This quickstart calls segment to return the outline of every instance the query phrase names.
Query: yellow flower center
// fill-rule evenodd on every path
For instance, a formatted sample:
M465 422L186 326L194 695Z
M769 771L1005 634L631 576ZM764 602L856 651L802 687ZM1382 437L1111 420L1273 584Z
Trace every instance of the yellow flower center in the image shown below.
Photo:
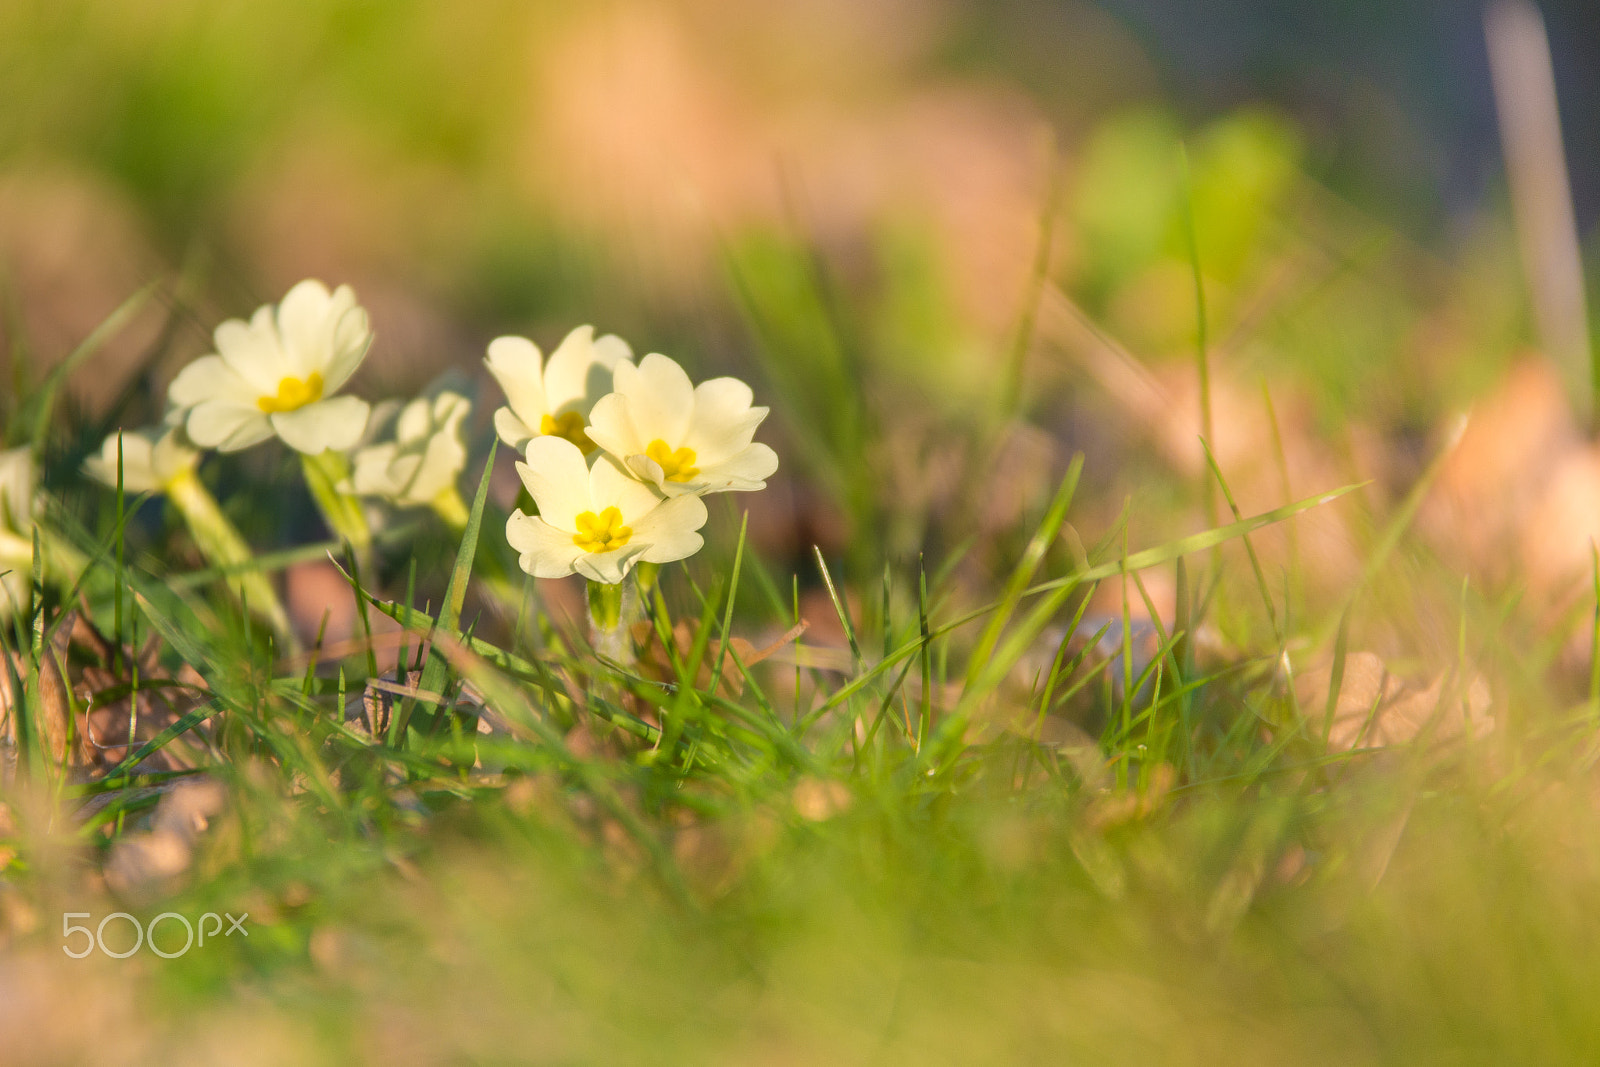
M663 468L665 480L681 483L691 481L699 472L699 468L695 466L697 455L691 448L683 447L673 450L662 439L656 439L647 446L645 454Z
M258 406L262 412L269 414L291 412L321 399L324 385L321 373L313 371L305 380L287 376L280 379L276 396L265 396L258 399Z
M586 457L597 447L587 434L583 417L577 411L569 411L556 416L547 414L542 417L540 434L564 438L576 445Z
M592 510L577 514L575 521L579 532L573 536L573 542L585 551L595 553L621 548L629 542L632 534L631 528L622 524L622 518L618 507L608 506L597 515Z

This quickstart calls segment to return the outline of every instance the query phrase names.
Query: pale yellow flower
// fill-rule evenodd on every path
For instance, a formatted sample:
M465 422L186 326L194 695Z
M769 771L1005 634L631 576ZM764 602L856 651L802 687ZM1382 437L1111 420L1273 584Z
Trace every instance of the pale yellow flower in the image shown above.
M508 405L497 410L493 419L498 436L520 453L531 439L543 435L561 436L579 447L586 456L595 450L585 431L594 402L611 388L614 368L631 362L631 350L625 341L612 334L595 339L592 325L573 329L545 362L539 348L527 338L512 336L496 338L489 346L485 363L507 397Z
M577 573L597 583L619 584L637 562L664 563L686 558L701 549L704 541L698 532L708 517L702 501L691 495L663 501L646 485L636 480L607 457L599 458L590 469L580 449L566 438L550 435L536 438L527 445L526 463L517 463L517 470L540 512L535 518L516 510L507 522L507 540L520 554L520 567L535 577L558 578Z
M15 534L27 535L32 529L36 481L34 464L31 451L27 446L0 452L0 530L7 530Z
M184 368L170 386L169 399L180 410L188 437L197 445L234 452L276 435L297 451L311 455L351 449L360 437L370 411L366 402L355 397L335 395L359 366L373 340L366 313L347 285L330 293L320 281L308 280L295 285L277 307L260 307L248 323L235 319L223 322L215 331L216 354L201 357Z
M27 602L32 572L33 552L32 536L34 499L36 480L31 449L22 447L0 453L0 619L6 619L19 606Z
M403 406L395 423L394 439L361 448L354 455L351 488L356 495L381 497L403 507L432 505L440 496L455 493L457 480L467 461L467 450L461 439L460 425L470 411L470 401L461 394L446 390L432 397L420 397Z
M663 354L647 354L637 367L624 363L615 369L614 391L595 404L588 433L592 440L634 474L668 497L715 492L760 490L778 467L778 456L769 446L753 442L753 435L770 409L752 406L752 389L738 378L720 377L694 386L681 366Z
M189 475L198 463L200 453L186 442L180 428L170 427L141 429L121 433L123 488L128 493L166 492L172 483ZM100 454L89 458L83 466L87 474L113 489L117 483L118 445L119 434L112 433L104 440Z

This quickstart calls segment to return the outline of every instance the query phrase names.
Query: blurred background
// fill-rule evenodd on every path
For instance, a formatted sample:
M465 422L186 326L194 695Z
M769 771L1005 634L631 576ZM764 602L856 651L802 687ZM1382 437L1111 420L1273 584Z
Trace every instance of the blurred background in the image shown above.
M159 418L165 384L222 319L277 299L303 276L356 287L379 338L356 386L372 398L409 393L448 369L479 383L476 441L486 446L495 394L479 364L487 340L514 331L548 346L583 321L681 359L696 376L739 372L775 410L766 432L786 458L773 491L750 498L752 532L771 558L799 562L813 542L855 561L854 573L1007 529L1041 505L1075 449L1085 451L1093 498L1084 529L1110 524L1131 493L1134 541L1150 529L1193 528L1202 504L1191 227L1204 281L1217 458L1246 512L1367 478L1369 505L1401 496L1443 438L1449 416L1487 398L1502 422L1446 476L1447 498L1423 515L1444 555L1493 581L1515 570L1563 590L1600 515L1572 380L1526 352L1535 339L1508 201L1480 7L1451 0L1216 0L1202 5L1160 0L685 0L567 4L479 0L331 0L323 2L4 0L0 20L0 350L9 384L36 380L144 282L163 278L162 295L72 379L76 416L90 429L46 473L63 485L98 433ZM1585 0L1546 0L1581 239L1592 254L1600 197L1600 9ZM1296 582L1345 581L1364 552L1356 520L1336 515L1298 525ZM1527 537L1532 527L1572 531L1554 550ZM518 488L507 468L495 499L509 508ZM1462 515L1488 531L1461 537Z

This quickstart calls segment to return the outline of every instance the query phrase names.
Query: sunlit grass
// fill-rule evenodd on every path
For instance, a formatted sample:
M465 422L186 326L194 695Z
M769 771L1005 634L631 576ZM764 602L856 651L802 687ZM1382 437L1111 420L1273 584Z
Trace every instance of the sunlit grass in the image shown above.
M153 386L206 332L237 280L207 267L141 288L45 375L9 315L2 441L40 469L34 529L0 542L0 619L0 1028L22 1061L316 1062L1589 1063L1600 1039L1591 1002L1600 667L1600 570L1566 591L1526 575L1513 543L1473 554L1436 504L1464 463L1458 410L1500 377L1522 322L1504 293L1505 249L1488 242L1463 264L1442 263L1304 179L1299 133L1265 112L1228 115L1185 139L1164 113L1134 111L1101 122L1049 190L1011 329L997 342L956 312L947 264L908 212L845 254L811 234L804 214L717 235L715 296L664 312L608 273L625 256L558 219L531 222L497 202L454 264L472 330L626 304L697 371L729 363L752 381L783 464L771 495L711 498L703 552L649 575L628 631L599 647L579 590L525 578L504 530L529 495L490 491L513 459L492 444L490 379L473 382L460 506L346 514L371 544L325 534L346 505L331 472L308 489L286 448L204 457L194 484L233 536L220 551L179 503L82 474L123 420L162 415ZM176 232L182 213L166 165L219 185L252 145L223 112L247 96L281 119L260 67L224 64L230 45L185 74L128 54L115 71L173 144L91 136L119 120L90 108L77 135ZM505 72L488 63L447 100L412 101L395 140L486 185L505 116L478 117ZM178 956L70 957L64 924L248 914L248 936L220 936ZM442 47L412 13L366 74L340 66L319 91L361 114ZM70 384L143 314L162 320L110 407L78 406ZM286 623L292 567L332 563L338 582ZM87 51L16 15L45 54L122 54L104 30ZM382 19L349 10L324 33L383 36ZM348 633L325 629L350 604Z
M1297 701L1279 666L1288 651L1325 649L1367 585L1388 574L1431 473L1376 533L1361 577L1321 615L1292 618L1245 541L1248 533L1342 502L1336 492L1162 545L1138 546L1119 525L1088 549L1061 550L1083 463L1077 460L989 590L955 587L956 559L881 566L877 585L848 581L819 553L809 574L786 576L735 531L731 554L665 568L636 639L660 653L619 672L534 596L471 576L511 573L484 475L452 568L425 567L438 609L419 604L415 564L395 593L373 572L346 575L368 609L402 623L416 682L380 681L368 650L296 660L205 573L168 569L153 545L130 546L126 521L94 533L67 506L50 509L39 525L89 563L66 589L44 581L11 629L14 738L5 910L17 965L98 991L131 988L147 1041L183 1026L238 1026L330 1063L404 1047L418 1060L758 1058L1028 1062L1069 1052L1117 1062L1183 1053L1194 1060L1502 1061L1585 1048L1583 916L1595 891L1593 867L1572 846L1595 820L1558 733L1404 745L1391 750L1329 751L1320 704ZM52 762L42 675L74 603L131 650L155 634L161 653L136 676L113 648L104 668L124 672L97 704L149 687L176 687L166 727L135 751L89 772ZM251 936L165 960L58 959L58 914L250 912ZM174 870L139 856L161 832L162 797L190 776L222 783L226 795ZM833 655L791 635L762 663L732 637L791 629L785 585L825 588L846 641ZM1220 657L1195 646L1220 598L1263 618L1262 644ZM1144 577L1177 568L1186 602L1134 651ZM1085 613L1096 585L1121 589L1119 614ZM379 542L388 575L417 541ZM130 494L121 505L133 526L159 502ZM386 721L352 715L369 683ZM157 771L144 763L172 746L184 752ZM103 516L111 496L78 504ZM88 651L72 646L68 677Z

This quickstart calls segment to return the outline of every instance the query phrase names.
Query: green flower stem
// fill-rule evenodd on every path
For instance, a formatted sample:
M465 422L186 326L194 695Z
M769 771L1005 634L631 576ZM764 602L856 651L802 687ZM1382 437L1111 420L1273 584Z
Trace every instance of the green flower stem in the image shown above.
M310 492L329 527L336 537L347 542L361 554L369 547L372 539L370 529L357 497L340 491L339 486L348 482L350 469L347 457L328 449L317 455L301 453L303 471Z
M588 605L591 625L599 632L609 632L621 625L622 585L602 583L591 580L588 584Z
M458 490L452 486L439 494L431 501L430 505L436 514L456 533L464 531L469 519L468 510Z
M600 656L630 668L636 660L629 625L632 616L637 613L638 599L632 585L599 583L591 580L588 584L588 603L592 645Z
M648 602L653 591L659 579L661 564L642 562L635 566L633 573L635 577L641 602Z
M176 476L164 487L169 499L180 512L199 550L209 564L220 569L247 568L254 564L254 555L237 530L222 512L216 501L201 482L192 468ZM232 593L248 606L251 612L271 626L280 640L293 643L293 635L285 610L272 585L259 570L245 569L229 575L226 580Z

